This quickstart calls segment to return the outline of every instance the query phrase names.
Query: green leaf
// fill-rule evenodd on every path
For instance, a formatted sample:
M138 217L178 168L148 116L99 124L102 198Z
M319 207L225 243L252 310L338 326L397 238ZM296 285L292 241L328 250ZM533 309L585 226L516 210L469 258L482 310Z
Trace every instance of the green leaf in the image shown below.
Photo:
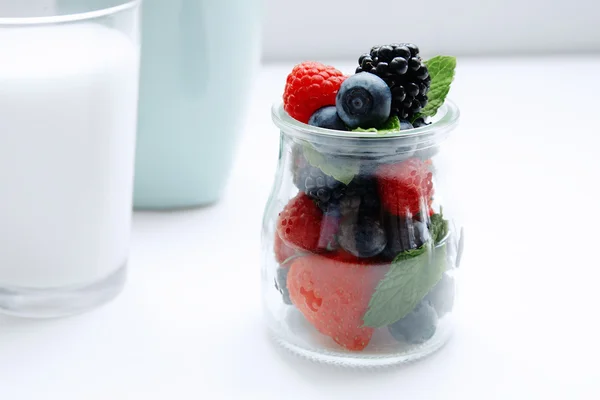
M430 217L430 234L433 240L436 244L440 243L448 234L448 221L443 218L443 211L441 210L439 214L435 214Z
M445 245L432 249L425 245L419 249L408 252L402 253L396 257L384 279L379 283L370 301L368 309L364 317L364 325L376 328L387 326L396 322L409 314L427 294L441 279L446 268L446 250Z
M417 119L422 117L433 116L437 113L437 111L443 104L448 94L450 87L455 75L456 61L456 57L446 56L437 56L424 62L428 69L431 80L431 86L428 95L428 104L413 118L413 122Z
M391 132L396 132L400 131L400 119L396 116L391 116L386 122L380 129L373 128L365 129L359 127L353 130L355 132L374 132L380 134L385 134Z
M417 257L423 254L427 251L427 247L424 245L416 249L412 249L404 252L397 255L393 262L395 263L401 261Z
M306 143L303 147L304 155L306 159L312 166L320 169L324 173L331 176L338 181L348 185L359 171L360 166L358 160L350 160L346 159L342 160L336 159L332 157L327 157L320 153L310 144Z

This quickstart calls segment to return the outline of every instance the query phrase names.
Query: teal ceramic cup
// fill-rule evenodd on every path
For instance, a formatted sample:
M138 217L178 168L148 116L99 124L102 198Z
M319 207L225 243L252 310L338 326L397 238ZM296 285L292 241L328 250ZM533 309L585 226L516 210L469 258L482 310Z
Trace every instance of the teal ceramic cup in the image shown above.
M217 202L226 184L234 156L236 144L242 129L254 79L260 57L261 0L145 0L143 6L142 62L134 196L134 207L138 209L171 209L201 206Z

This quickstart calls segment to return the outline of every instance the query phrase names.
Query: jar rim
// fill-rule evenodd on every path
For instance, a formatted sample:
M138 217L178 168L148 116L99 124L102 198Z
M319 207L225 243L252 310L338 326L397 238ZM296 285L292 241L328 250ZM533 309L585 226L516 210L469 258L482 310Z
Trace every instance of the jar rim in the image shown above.
M100 9L73 13L72 14L56 15L29 17L0 17L0 27L5 26L36 26L53 25L93 20L121 13L121 12L139 7L143 0L123 0L122 4L115 5Z
M278 102L273 104L271 112L273 121L277 127L281 129L286 133L290 133L297 136L315 136L324 138L349 139L357 139L380 140L396 138L413 138L418 140L419 138L432 136L441 131L447 131L453 129L458 122L460 115L460 110L453 101L447 99L439 109L431 124L408 131L400 131L392 133L380 134L369 132L363 132L341 131L322 128L309 125L296 120L289 115L283 108L283 102Z

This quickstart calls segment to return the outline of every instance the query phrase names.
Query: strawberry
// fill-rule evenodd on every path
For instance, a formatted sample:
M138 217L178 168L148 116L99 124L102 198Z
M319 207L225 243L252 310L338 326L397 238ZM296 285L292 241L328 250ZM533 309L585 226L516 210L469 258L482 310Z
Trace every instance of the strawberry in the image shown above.
M342 72L331 66L328 66L318 62L307 61L295 66L287 78L283 97L284 101L284 108L292 118L304 123L307 123L314 112L323 107L335 105L336 96L341 85L345 78Z
M378 168L376 173L378 186L381 202L386 210L394 215L401 216L413 216L420 212L423 207L427 211L434 192L432 178L432 174L428 167L428 162L423 161L418 158L412 158L399 163L382 165Z
M382 266L365 265L366 261L353 260L351 255L341 253L337 256L331 254L327 256L313 255L299 258L293 261L288 274L287 285L292 303L302 312L305 317L319 332L330 337L337 343L348 350L361 351L368 345L373 333L373 328L363 326L363 317L368 308L369 302L378 282L383 278L387 268Z

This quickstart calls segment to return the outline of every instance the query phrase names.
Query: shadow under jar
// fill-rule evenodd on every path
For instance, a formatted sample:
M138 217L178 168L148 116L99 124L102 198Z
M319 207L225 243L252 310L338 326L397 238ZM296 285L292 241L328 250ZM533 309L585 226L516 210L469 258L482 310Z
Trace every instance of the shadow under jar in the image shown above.
M452 102L446 101L430 125L408 131L386 134L333 131L305 125L291 118L279 104L272 109L273 122L281 131L279 163L274 185L264 214L262 237L262 293L267 323L276 341L287 349L315 361L350 366L380 366L398 364L422 358L440 348L450 337L458 265L462 248L462 230L453 218L454 208L447 189L450 165L443 143L458 123L459 111Z

